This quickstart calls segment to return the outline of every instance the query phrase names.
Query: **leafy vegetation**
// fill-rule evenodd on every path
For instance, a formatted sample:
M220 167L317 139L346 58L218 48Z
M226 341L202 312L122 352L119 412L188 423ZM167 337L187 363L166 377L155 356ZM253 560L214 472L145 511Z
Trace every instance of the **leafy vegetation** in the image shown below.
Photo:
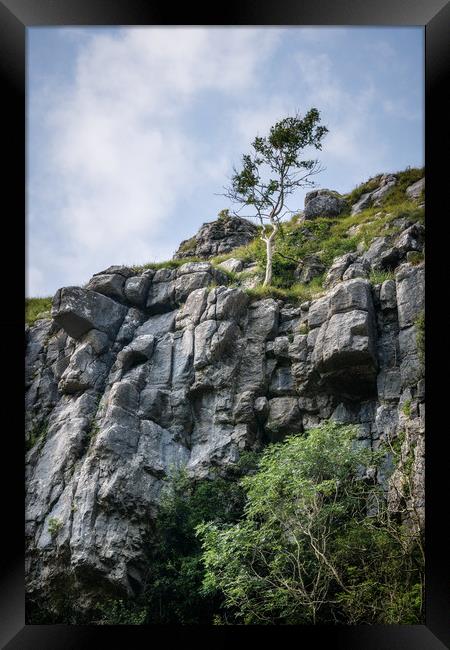
M50 318L50 313L52 305L52 297L38 297L34 298L25 298L25 320L28 325L33 325L38 319L45 318Z
M48 531L52 537L56 536L63 526L63 522L57 518L53 517L50 517L48 521Z
M70 609L67 588L55 594L52 603L38 609L31 603L31 621L44 623L147 624L312 624L330 623L353 624L417 624L423 622L423 553L420 538L388 512L382 488L364 468L379 468L387 451L384 447L375 452L356 444L356 427L329 422L304 434L290 436L281 443L271 444L260 453L245 453L229 475L193 482L183 470L176 470L167 482L158 516L154 522L147 544L147 571L141 595L132 600L121 596L109 596L100 601L88 612L77 614ZM49 532L55 537L63 525L60 520L52 517L48 523ZM403 462L405 481L411 480L411 463ZM394 456L399 460L402 435Z
M408 262L414 265L417 265L424 261L424 255L422 252L416 251L410 251L408 254Z
M418 545L409 532L394 520L387 511L380 485L364 478L361 468L381 464L382 452L374 453L355 445L355 429L329 422L320 428L310 430L307 436L292 436L282 443L269 446L262 455L258 472L241 480L247 495L244 517L236 524L222 525L213 522L197 525L197 531L203 543L205 570L204 593L224 592L227 621L248 624L369 623L419 623L422 619L422 599L423 567Z
M197 241L195 237L196 236L194 236L185 241L180 245L179 250L184 254L195 249L196 247Z
M419 357L419 358L423 364L425 360L425 314L423 311L418 317L415 322L416 330L416 339Z
M409 418L411 415L411 399L407 399L404 403L401 410L404 415Z
M370 282L374 285L381 284L388 280L393 280L395 277L394 273L390 271L372 271L369 276Z
M256 454L248 452L242 454L241 458L229 476L192 482L183 470L175 471L168 482L147 548L147 559L148 569L144 591L136 606L145 608L145 622L151 624L180 624L211 623L214 615L223 600L221 594L204 594L202 588L204 571L201 556L201 544L195 533L196 526L204 521L214 521L221 524L230 524L239 520L243 513L245 493L238 480L245 474L254 470L256 463Z

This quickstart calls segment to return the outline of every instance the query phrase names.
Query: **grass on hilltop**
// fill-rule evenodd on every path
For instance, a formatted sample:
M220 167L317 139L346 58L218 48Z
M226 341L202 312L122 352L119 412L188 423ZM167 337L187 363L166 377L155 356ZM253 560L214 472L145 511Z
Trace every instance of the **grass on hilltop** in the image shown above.
M25 298L25 320L28 325L33 325L38 319L45 318L51 318L50 313L52 305L52 297L39 297L35 298Z

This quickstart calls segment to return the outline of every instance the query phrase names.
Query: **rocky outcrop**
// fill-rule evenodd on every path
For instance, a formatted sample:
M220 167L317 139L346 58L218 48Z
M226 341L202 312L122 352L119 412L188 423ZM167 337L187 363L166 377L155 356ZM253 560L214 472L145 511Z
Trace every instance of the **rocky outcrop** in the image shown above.
M371 206L377 206L381 204L382 200L386 198L389 193L390 193L397 183L397 176L394 174L385 174L380 177L379 183L377 188L369 192L362 194L358 201L352 205L351 214L356 214Z
M409 186L406 190L406 194L408 198L417 200L425 190L425 177L417 181Z
M401 442L402 463L410 471L412 489L406 490L398 473L388 484L389 453L378 479L386 488L392 509L423 512L424 432L424 392L423 361L419 347L419 322L424 309L424 265L405 262L407 253L423 247L422 227L409 224L395 239L375 241L366 253L351 253L335 260L328 274L323 296L297 306L269 298L251 301L245 291L229 285L228 275L207 262L190 262L179 267L137 272L125 267L111 267L93 277L86 287L64 287L55 294L51 319L39 321L27 331L26 383L27 471L26 535L27 539L27 591L35 600L57 588L71 590L73 607L83 608L103 593L139 594L145 579L146 553L164 479L180 466L194 479L208 476L213 468L225 474L245 449L258 449L291 433L303 432L329 418L358 425L360 444L377 449L382 442ZM366 276L381 263L394 269L393 278L373 286Z
M338 216L348 209L347 201L339 194L337 192L326 189L321 189L308 192L305 197L305 204L303 216L304 220L310 220L319 217L334 217Z
M227 216L223 216L215 221L203 224L197 234L188 240L183 241L174 255L174 259L183 259L189 257L195 257L207 259L219 255L225 254L238 247L247 244L257 236L258 231L255 225L246 219L238 217Z

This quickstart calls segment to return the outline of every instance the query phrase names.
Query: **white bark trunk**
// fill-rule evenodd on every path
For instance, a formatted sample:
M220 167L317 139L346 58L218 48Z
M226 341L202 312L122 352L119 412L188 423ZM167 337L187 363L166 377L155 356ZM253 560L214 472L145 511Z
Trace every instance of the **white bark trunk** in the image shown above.
M271 233L271 236L265 239L266 245L266 272L264 281L263 286L271 285L272 279L272 270L273 248L273 233Z

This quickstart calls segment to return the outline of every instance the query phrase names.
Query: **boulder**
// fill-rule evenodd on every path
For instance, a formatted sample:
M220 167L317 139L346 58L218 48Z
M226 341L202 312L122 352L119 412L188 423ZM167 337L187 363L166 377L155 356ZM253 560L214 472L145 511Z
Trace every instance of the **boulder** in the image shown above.
M321 217L334 217L338 216L348 209L347 201L337 192L326 189L321 189L308 192L305 197L305 204L303 216L304 220L309 220Z
M332 264L325 277L324 283L324 287L328 288L333 286L340 281L341 281L345 272L351 264L353 264L357 259L356 253L347 253L335 259Z
M321 275L325 270L325 266L317 255L307 255L302 261L297 268L294 273L295 278L300 282L307 283L311 281L314 278Z
M276 397L269 400L268 406L269 410L267 421L265 425L265 430L272 441L280 441L287 433L301 433L303 429L302 424L302 420L297 397Z
M154 272L155 271L145 271L142 275L136 276L126 279L124 287L124 294L127 301L136 306L141 307L145 305L149 289Z
M124 286L126 278L120 274L115 273L113 274L106 274L94 275L92 279L86 284L86 289L88 289L110 297L116 300L123 301L124 299Z
M174 256L174 259L182 259L188 257L198 257L206 259L219 255L227 253L240 246L246 245L257 236L258 232L256 226L246 219L238 217L226 216L213 221L203 224L199 231L195 236L188 240L183 241Z
M425 189L425 178L422 178L414 183L407 187L406 192L407 197L411 199L415 200L419 199L422 193Z
M107 334L110 339L114 339L127 313L127 308L106 296L96 292L78 287L66 287L58 290L53 298L52 317L72 338L79 339L90 329L96 329Z
M354 310L335 314L321 326L312 355L313 368L319 373L323 385L332 393L351 399L365 397L376 394L377 361L375 343L375 329L371 312L358 310Z
M236 258L230 258L220 263L219 266L225 270L233 273L237 273L242 271L243 269L243 262L240 260Z
M401 256L400 252L394 243L392 237L388 236L375 238L368 249L362 256L362 260L370 265L371 268L375 270L390 270L395 268L398 264Z

